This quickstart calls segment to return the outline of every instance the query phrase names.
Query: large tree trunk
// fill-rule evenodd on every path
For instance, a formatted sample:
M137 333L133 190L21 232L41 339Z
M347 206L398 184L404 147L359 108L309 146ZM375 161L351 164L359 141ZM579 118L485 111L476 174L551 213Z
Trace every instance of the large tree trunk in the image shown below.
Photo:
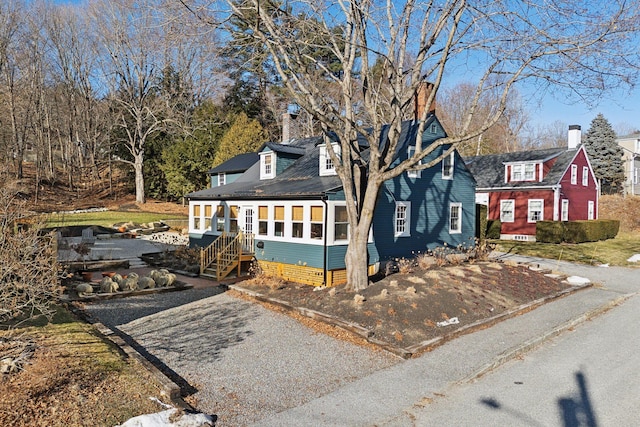
M345 259L347 278L347 289L357 291L367 288L369 282L368 273L368 252L367 248L368 238L368 232L364 233L359 233L356 228L356 232L350 234L349 243L346 253Z
M144 177L143 172L143 154L137 154L134 158L135 182L136 202L141 203L145 203Z

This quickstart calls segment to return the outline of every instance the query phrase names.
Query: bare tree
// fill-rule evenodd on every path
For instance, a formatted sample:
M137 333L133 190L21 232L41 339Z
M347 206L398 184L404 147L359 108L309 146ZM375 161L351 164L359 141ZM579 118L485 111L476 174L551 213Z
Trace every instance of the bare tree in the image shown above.
M346 196L350 233L346 260L348 285L355 290L368 285L366 260L361 255L367 251L367 240L381 184L413 167L428 168L440 162L442 155L418 166L421 159L443 146L445 157L461 143L473 140L500 121L513 88L525 81L556 90L563 88L580 97L594 96L613 85L635 81L628 64L637 64L638 52L627 37L637 26L637 3L613 1L595 9L576 1L469 2L462 0L431 2L401 1L397 2L345 0L337 2L309 1L228 0L226 11L212 10L221 3L212 3L209 8L184 0L199 17L224 26L230 15L251 30L243 33L266 48L283 83L297 103L320 121L329 149L328 135L333 132L340 140L341 156L332 156ZM421 143L428 110L418 117L414 156L402 162L396 162L402 120L412 117L413 101L425 79L433 84L427 105L433 101L444 80L455 78L460 72L471 74L478 83L460 127L448 137L426 147ZM342 65L339 73L328 68L322 58L314 55L316 42L332 52ZM480 121L473 120L479 113L483 94L500 92L493 112ZM329 80L336 88L338 96L328 98L323 90ZM358 136L367 140L368 148L358 144ZM380 140L386 125L386 140ZM343 31L333 31L339 24Z
M37 227L23 227L21 223L32 223L24 204L15 197L15 188L13 192L5 183L0 190L0 251L3 255L3 261L0 267L0 323L20 317L30 318L36 316L43 315L50 319L54 312L51 305L55 303L61 291L58 276L58 268L56 251L52 235L39 235Z

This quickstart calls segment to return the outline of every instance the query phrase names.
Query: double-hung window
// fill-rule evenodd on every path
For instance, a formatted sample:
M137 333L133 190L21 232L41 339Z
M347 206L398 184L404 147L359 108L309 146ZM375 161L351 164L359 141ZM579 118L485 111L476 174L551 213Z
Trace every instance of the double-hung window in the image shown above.
M410 168L407 172L407 176L410 178L419 178L421 175L421 171ZM415 148L414 146L410 146L407 151L407 157L410 158L415 154Z
M514 222L514 218L515 200L513 199L509 199L505 200L500 200L500 222Z
M577 165L573 164L571 166L571 183L572 185L576 185L577 183Z
M334 240L347 240L349 236L348 232L349 226L347 211L346 206L335 206L334 213Z
M234 233L238 232L238 219L239 207L237 206L229 206L229 232Z
M219 173L218 176L218 186L222 186L225 185L226 181L226 174L224 173Z
M588 186L588 175L589 171L588 167L584 166L582 170L582 186Z
M561 221L568 221L569 213L569 200L567 199L562 199L561 204Z
M212 206L210 205L205 205L204 208L204 216L205 214L204 223L204 229L207 230L211 229L212 213Z
M275 154L272 152L265 153L260 153L260 180L267 179L271 179L275 177Z
M445 179L453 179L454 167L454 161L455 157L454 156L455 152L452 152L442 160L442 178Z
M395 211L395 237L405 237L410 236L410 215L411 211L410 206L411 206L410 202L396 202Z
M284 237L284 206L274 206L274 235L278 237Z
M216 231L219 232L224 232L225 230L225 209L224 205L218 205L216 209Z
M302 206L292 206L291 210L292 212L292 238L302 238L304 230L303 211L304 211Z
M588 218L589 220L593 220L595 217L595 205L594 201L588 201Z
M319 146L319 176L327 176L336 175L335 165L333 160L330 154L327 150L326 144L322 144L324 145ZM341 151L340 146L336 143L332 143L331 148L339 160L341 157Z
M462 225L462 203L450 203L449 227L449 233L454 234L461 233Z
M200 217L201 207L200 205L193 205L193 228L197 230L198 229L200 229L201 219Z
M268 233L268 206L258 206L258 235L266 236Z
M322 239L324 234L323 225L324 221L323 214L323 206L311 206L311 239Z
M528 202L528 222L535 222L543 220L544 201L541 199L530 199Z

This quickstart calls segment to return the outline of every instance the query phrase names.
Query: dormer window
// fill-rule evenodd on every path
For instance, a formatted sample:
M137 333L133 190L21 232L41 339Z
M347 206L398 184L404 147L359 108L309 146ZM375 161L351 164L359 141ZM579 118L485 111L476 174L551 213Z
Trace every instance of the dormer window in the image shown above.
M336 175L335 165L328 151L326 145L321 145L319 148L319 176L327 176ZM340 158L341 152L340 146L336 143L332 143L331 147L338 158Z
M226 181L226 177L225 173L219 173L218 178L218 186L222 186L225 185Z
M517 163L511 165L511 181L534 181L535 179L536 163Z
M265 153L260 153L260 179L262 180L267 179L271 179L275 177L275 154L272 152L267 152Z

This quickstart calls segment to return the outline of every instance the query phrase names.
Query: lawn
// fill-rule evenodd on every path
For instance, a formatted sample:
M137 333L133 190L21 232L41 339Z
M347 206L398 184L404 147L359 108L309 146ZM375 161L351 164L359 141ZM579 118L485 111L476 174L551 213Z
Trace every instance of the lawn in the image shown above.
M614 266L640 267L640 263L631 263L626 260L635 254L640 254L640 232L620 232L616 238L603 241L575 244L557 244L530 242L502 241L493 241L496 245L496 250L515 254L540 257L544 258L588 264L608 264Z
M172 220L185 221L189 220L187 215L146 212L113 211L107 211L66 214L54 214L48 215L45 219L46 227L57 227L77 225L99 225L109 227L116 223L125 222L131 222L140 224L158 221L167 221L171 225Z
M35 351L22 371L4 375L0 384L0 425L23 426L43 425L52 426L113 426L142 413L157 412L162 408L149 397L161 398L161 390L150 374L136 360L128 358L111 343L104 340L86 323L79 321L61 306L51 324L34 324L9 331L0 331L0 353L12 342L3 340L11 336L16 341L27 340L35 344Z

